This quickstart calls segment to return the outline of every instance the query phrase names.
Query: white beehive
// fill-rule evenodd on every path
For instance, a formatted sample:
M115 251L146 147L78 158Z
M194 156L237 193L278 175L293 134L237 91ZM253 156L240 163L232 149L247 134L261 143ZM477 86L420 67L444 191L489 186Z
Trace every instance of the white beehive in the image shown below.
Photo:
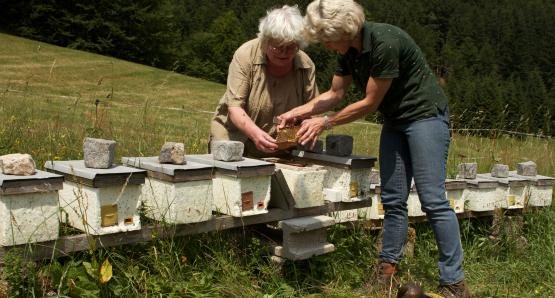
M0 245L5 246L19 245L29 243L49 241L57 239L59 234L59 219L58 215L59 209L57 192L63 187L63 176L36 170L35 175L25 176L20 176L0 174Z
M381 203L381 197L380 195L381 191L381 187L378 183L378 185L371 185L369 194L372 201L371 207L363 208L359 209L359 217L368 219L377 220L384 219L384 215L385 213L383 207Z
M408 216L411 217L416 217L425 216L426 214L421 209L421 203L415 186L414 179L413 179L411 183L411 187L407 201Z
M59 193L60 205L64 210L63 214L67 214L67 218L63 215L62 221L67 220L69 225L93 235L101 235L140 230L141 226L139 215L140 202L140 185L145 182L146 171L122 166L114 165L107 169L86 168L82 159L77 161L62 161L46 162L45 167L65 176L64 188Z
M214 160L212 154L206 154L204 155L186 155L185 158L188 163L189 161L211 166L216 169L216 173L213 179L213 204L212 209L217 212L230 215L236 217L249 216L267 213L268 205L270 201L271 187L271 176L275 171L275 165L269 162L245 158L240 161L236 161L226 162Z
M181 165L160 163L158 157L139 158L135 157L122 157L122 163L127 166L140 168L147 171L147 177L144 184L141 188L141 198L146 210L145 215L155 220L174 224L191 223L206 221L212 218L212 167L192 162L187 162Z
M323 183L326 172L323 166L313 165L302 163L290 162L283 160L273 158L269 158L265 160L275 164L275 166L283 176L295 203L294 208L305 208L318 206L322 206L324 203Z
M527 206L533 206L537 207L550 206L552 203L553 190L553 186L555 183L555 179L553 178L539 175L531 176L526 176L518 175L516 171L510 171L508 176L526 180L527 179L528 185L525 191L525 196L526 196L524 204Z
M480 178L492 180L497 181L499 184L496 191L495 208L513 209L523 209L526 195L526 187L529 183L524 179L514 177L500 178L491 176L491 173L487 173L485 174L477 174L477 177Z
M450 204L450 206L454 209L455 213L463 213L465 210L465 202L468 198L465 197L470 193L465 191L467 185L466 181L462 180L457 180L447 179L445 182L446 193L446 197Z
M322 165L327 172L324 179L323 185L324 189L333 189L341 192L341 202L351 202L369 199L370 186L370 182L369 178L376 159L377 158L371 157L352 155L342 157L323 154L312 153L303 151L294 150L292 153L296 160L313 164Z
M463 192L463 196L468 202L468 210L474 211L476 212L491 211L495 210L495 203L497 195L497 190L498 182L496 181L479 178L474 179L465 179L467 184L467 188Z

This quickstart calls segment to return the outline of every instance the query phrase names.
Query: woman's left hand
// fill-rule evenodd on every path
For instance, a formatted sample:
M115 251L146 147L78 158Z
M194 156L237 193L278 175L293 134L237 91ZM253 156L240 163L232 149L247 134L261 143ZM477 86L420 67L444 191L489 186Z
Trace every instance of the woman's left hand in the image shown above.
M304 120L301 125L301 127L297 134L302 136L301 137L298 142L303 145L311 141L313 142L310 146L311 150L315 146L318 136L326 129L325 121L324 117L315 117L313 118Z

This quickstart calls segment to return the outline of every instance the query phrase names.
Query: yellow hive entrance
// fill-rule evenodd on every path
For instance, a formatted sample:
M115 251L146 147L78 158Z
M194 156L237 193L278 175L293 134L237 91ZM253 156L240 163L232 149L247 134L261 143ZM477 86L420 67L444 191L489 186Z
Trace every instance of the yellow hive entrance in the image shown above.
M104 205L106 206L101 206L101 226L104 227L112 226L117 225L118 221L118 206L116 205Z

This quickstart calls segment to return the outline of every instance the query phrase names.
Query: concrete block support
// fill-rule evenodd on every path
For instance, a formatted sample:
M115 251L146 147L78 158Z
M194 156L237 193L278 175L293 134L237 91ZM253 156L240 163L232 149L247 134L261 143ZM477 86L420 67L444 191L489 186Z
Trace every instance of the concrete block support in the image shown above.
M331 217L321 215L319 216L313 216L284 220L277 222L277 227L283 229L283 246L273 246L273 253L277 256L288 259L295 260L300 260L307 259L313 256L320 255L334 251L334 245L327 242L326 237L326 228L331 225L335 224L335 220Z
M353 141L354 141L353 137L348 135L331 134L326 136L326 152L328 155L341 156L346 156L351 155L353 148Z

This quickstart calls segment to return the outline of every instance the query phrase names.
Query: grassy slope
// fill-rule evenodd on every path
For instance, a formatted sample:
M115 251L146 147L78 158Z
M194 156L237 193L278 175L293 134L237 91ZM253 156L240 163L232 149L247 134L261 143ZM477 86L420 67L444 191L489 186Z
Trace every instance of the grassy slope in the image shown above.
M32 154L40 168L48 158L65 160L81 158L81 141L86 135L118 140L117 159L122 156L155 155L165 140L185 142L188 153L205 153L210 114L176 111L106 103L99 104L97 112L91 99L196 110L213 111L225 90L225 86L157 69L84 52L76 51L0 34L0 89L23 90L48 95L39 95L0 91L0 154L19 152ZM284 277L279 277L263 253L265 249L245 231L231 231L171 239L75 254L72 258L78 262L109 259L114 267L114 278L107 284L96 283L103 296L113 296L115 292L127 297L148 296L154 294L183 296L288 297L314 296L351 297L353 287L360 286L369 273L367 266L376 254L377 233L362 230L345 231L338 225L330 230L329 240L336 245L336 253L299 262L287 262ZM555 217L553 209L526 216L524 236L530 241L525 254L516 248L515 239L507 236L497 247L487 241L488 220L467 220L461 222L462 240L465 251L465 272L475 297L549 297L555 295L553 265L555 261ZM554 176L553 141L536 139L521 140L504 137L492 139L453 134L447 175L454 178L457 163L478 161L480 172L488 172L496 161L515 167L518 162L532 160L538 162L538 173ZM403 261L406 281L421 281L429 290L437 282L437 250L429 224L416 224L418 242L415 255ZM380 126L352 124L333 129L335 133L345 133L355 136L355 153L377 157ZM50 282L37 274L36 280L11 279L12 285L35 286L35 293L41 293ZM57 268L58 261L43 261L32 272L45 272ZM74 266L66 258L59 262L64 266ZM60 98L56 95L74 96L80 100ZM17 268L30 264L15 263ZM76 262L75 270L83 267Z

